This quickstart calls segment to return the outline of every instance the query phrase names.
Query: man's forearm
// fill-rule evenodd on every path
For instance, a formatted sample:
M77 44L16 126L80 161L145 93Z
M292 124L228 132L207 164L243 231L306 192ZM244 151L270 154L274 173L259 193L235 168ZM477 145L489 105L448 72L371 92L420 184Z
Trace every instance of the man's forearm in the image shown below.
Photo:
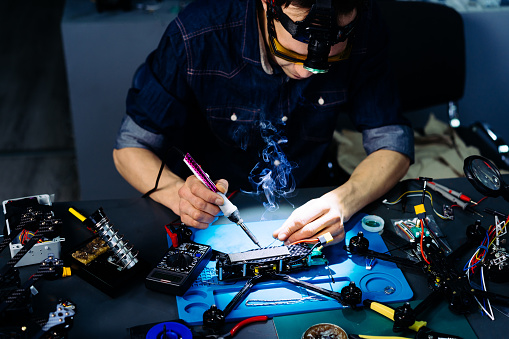
M115 165L118 171L126 181L130 183L133 187L142 193L146 193L154 187L161 164L161 160L152 152L146 149L127 147L129 148L115 149L113 153L113 157ZM150 195L152 199L170 208L177 214L179 214L179 201L178 190L185 183L182 179L173 173L165 166L158 185L158 189Z
M411 161L404 155L398 152L387 150L380 150L370 154L361 162L353 172L349 180L334 191L338 196L341 202L345 219L347 220L355 213L390 190L407 172Z

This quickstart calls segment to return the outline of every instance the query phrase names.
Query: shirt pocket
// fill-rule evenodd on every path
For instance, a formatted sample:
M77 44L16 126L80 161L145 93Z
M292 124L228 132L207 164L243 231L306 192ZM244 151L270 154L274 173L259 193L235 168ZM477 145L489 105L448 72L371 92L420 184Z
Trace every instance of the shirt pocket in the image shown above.
M230 146L246 150L253 142L255 123L259 117L260 109L256 108L241 106L211 106L206 109L207 115L207 119L211 127L212 133L220 140Z
M346 102L346 91L312 91L304 94L300 99L298 108L293 119L300 123L300 129L302 138L309 141L322 142L331 140L337 121L341 106Z

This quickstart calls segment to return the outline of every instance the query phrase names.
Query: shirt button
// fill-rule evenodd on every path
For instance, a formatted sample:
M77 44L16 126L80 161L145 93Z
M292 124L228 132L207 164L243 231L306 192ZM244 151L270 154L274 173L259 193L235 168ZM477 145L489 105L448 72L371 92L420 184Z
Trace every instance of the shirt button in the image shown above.
M281 118L282 122L286 122L288 119L288 117L286 116L284 116Z
M235 113L233 113L230 118L231 118L232 121L236 121L237 119L237 117Z
M323 105L325 102L323 98L321 96L318 100L318 104L321 105Z

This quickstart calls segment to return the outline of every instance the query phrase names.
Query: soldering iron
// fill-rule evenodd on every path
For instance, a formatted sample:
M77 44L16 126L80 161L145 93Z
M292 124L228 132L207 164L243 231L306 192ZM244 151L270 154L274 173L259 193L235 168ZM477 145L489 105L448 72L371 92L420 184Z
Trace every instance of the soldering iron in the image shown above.
M226 217L231 221L240 226L243 230L256 245L260 248L261 247L257 239L251 231L247 227L244 223L240 215L238 208L221 192L217 188L210 178L196 162L188 152L184 157L184 161L196 177L207 187L212 191L218 194L222 197L224 202L223 205L219 206L225 217Z

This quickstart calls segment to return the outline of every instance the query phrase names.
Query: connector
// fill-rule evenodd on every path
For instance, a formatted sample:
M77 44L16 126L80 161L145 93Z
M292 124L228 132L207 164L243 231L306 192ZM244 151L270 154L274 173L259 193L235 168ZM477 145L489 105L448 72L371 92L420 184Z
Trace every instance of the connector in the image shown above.
M318 241L319 241L321 245L324 245L332 241L333 239L333 238L330 232L327 232L327 233L323 235L318 237Z
M63 267L62 277L66 277L71 276L71 267Z
M424 219L425 217L425 209L424 204L422 204L414 206L415 212L415 213L419 219Z

